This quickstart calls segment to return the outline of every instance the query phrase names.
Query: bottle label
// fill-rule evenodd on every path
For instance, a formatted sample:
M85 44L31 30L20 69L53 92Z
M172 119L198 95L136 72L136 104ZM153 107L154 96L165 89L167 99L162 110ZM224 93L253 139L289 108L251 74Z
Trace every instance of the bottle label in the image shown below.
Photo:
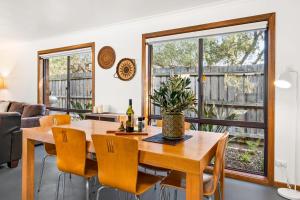
M126 131L129 132L133 132L134 130L134 116L132 115L128 115L128 120L126 122Z
M134 127L135 123L134 122L134 115L131 115L131 127L135 128Z

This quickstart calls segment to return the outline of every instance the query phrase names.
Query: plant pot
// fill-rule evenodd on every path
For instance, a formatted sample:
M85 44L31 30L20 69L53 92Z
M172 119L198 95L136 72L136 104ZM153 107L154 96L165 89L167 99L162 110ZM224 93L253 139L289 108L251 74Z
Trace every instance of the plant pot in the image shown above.
M164 113L162 117L162 133L164 138L168 139L172 139L174 140L183 138L185 130L184 127L184 117L183 113Z

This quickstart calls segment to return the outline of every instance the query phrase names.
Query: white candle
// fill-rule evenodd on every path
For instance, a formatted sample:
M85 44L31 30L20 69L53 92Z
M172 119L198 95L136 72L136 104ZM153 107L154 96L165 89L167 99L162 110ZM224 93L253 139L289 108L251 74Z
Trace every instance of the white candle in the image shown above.
M98 109L98 113L102 113L103 111L103 105L99 105L97 111Z
M98 113L98 108L99 107L95 106L94 105L92 113L93 112L94 113Z

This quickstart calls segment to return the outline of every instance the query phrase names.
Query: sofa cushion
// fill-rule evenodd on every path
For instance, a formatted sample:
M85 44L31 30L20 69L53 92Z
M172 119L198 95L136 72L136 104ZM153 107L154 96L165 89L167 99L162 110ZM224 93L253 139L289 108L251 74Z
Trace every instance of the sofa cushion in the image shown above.
M8 110L8 112L17 112L21 114L23 113L24 106L26 105L25 103L15 102L11 102L11 104Z
M0 102L0 112L7 112L8 110L8 108L10 104L10 102L4 101L5 102Z
M29 117L41 116L45 115L45 113L46 109L44 105L38 104L36 105L25 105L23 110L22 117L22 118Z

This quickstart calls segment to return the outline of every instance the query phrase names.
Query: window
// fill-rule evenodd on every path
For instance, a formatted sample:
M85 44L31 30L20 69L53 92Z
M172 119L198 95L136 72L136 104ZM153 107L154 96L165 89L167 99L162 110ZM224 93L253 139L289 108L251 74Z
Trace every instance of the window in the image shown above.
M270 49L270 36L273 30L269 30L269 15L264 20L258 22L250 18L243 23L231 21L227 23L238 26L227 26L225 20L224 27L213 27L217 24L208 24L213 30L201 31L201 26L170 30L170 37L168 31L144 34L145 45L143 50L146 54L144 61L145 70L143 75L146 77L145 96L152 94L155 89L159 88L161 83L165 81L172 75L189 76L192 82L192 88L198 100L198 113L185 112L186 121L190 122L192 129L214 132L222 132L227 131L231 134L226 156L226 168L235 171L270 177L272 181L272 170L273 157L271 148L273 133L269 127L273 119L269 121L269 114L273 109L273 86L269 84L274 77L273 66L268 63L273 60L274 53ZM148 98L144 98L146 108L144 112L148 118L150 124L155 125L155 121L161 118L160 109L150 103ZM196 31L187 32L193 29Z
M39 53L40 64L39 68L42 75L39 87L40 91L39 98L50 110L79 113L86 112L90 112L92 109L94 97L94 64L93 57L94 48L93 44L87 44L76 46L76 48L67 47L67 50L60 51L46 50L51 52Z

